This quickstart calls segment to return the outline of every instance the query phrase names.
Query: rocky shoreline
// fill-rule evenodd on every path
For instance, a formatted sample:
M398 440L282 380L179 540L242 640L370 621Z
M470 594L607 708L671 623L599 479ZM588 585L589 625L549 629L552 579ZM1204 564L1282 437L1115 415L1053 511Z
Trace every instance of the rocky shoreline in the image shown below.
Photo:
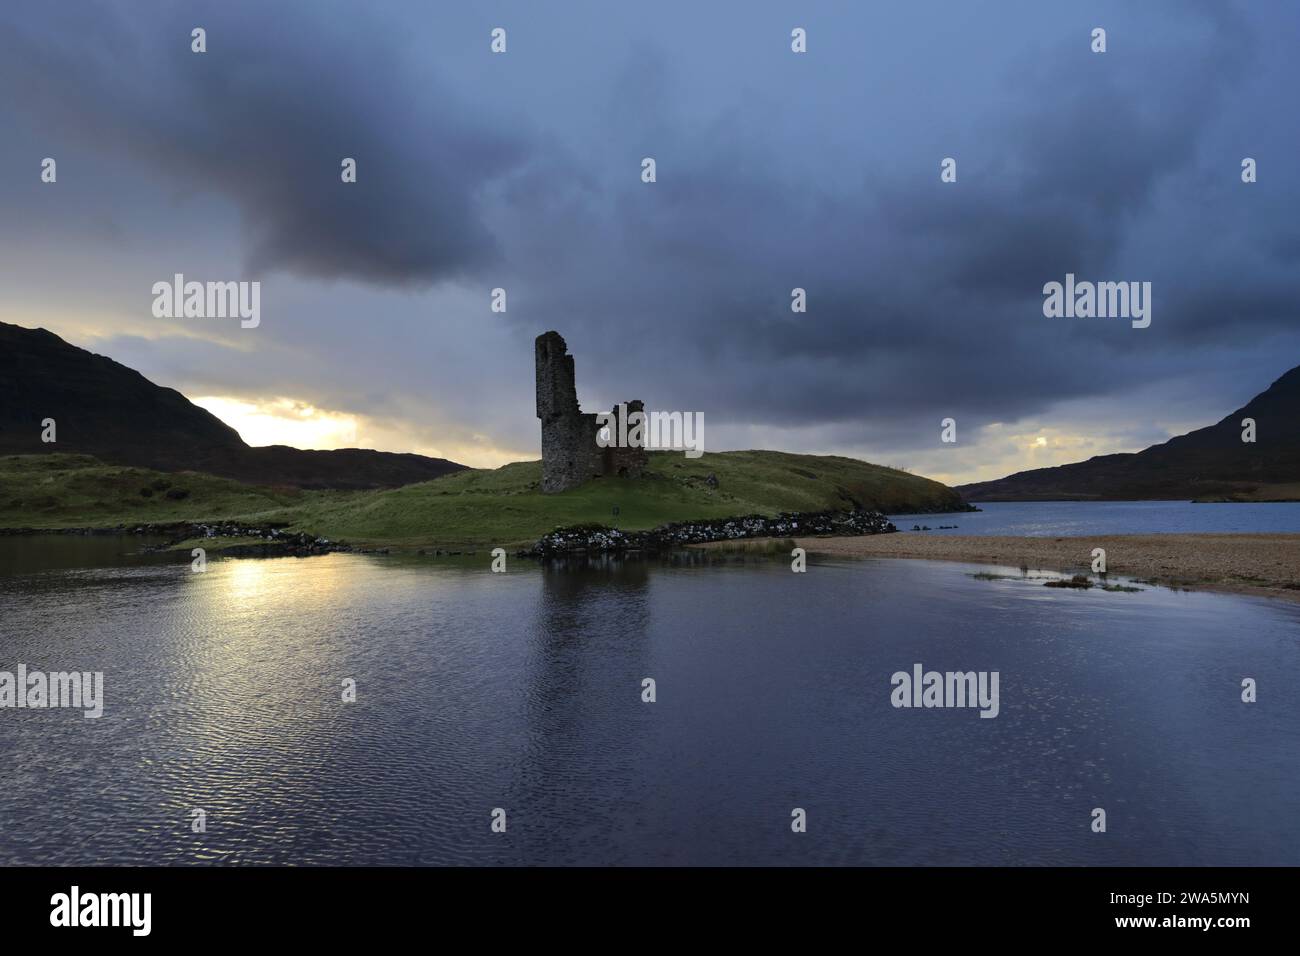
M780 514L774 517L757 515L666 524L650 530L628 531L596 524L558 528L528 547L514 552L519 557L546 558L586 554L658 553L671 551L695 544L752 538L783 538L799 536L861 536L893 533L898 530L885 515L874 511L855 510ZM0 535L130 535L162 538L164 542L143 547L144 552L165 552L186 541L222 541L218 554L227 557L251 557L310 556L331 553L388 553L388 548L358 548L346 543L270 525L249 525L236 522L185 522L124 524L112 527L85 527L54 529L24 528L0 528ZM463 552L419 549L418 554L458 555Z
M663 552L693 544L750 538L809 536L858 536L893 533L898 530L882 513L871 511L824 511L809 513L785 513L772 517L756 515L700 521L677 522L644 531L626 531L602 525L581 525L558 529L544 536L529 548L516 552L517 556L543 559L577 554L638 552Z
M228 544L222 546L219 552L224 557L249 557L308 556L339 552L351 552L353 548L343 543L301 532L291 532L275 526L251 526L227 522L207 524L194 522L171 526L167 532L169 541L147 550L165 551L184 541L195 539L219 539L242 538L254 539L246 543Z

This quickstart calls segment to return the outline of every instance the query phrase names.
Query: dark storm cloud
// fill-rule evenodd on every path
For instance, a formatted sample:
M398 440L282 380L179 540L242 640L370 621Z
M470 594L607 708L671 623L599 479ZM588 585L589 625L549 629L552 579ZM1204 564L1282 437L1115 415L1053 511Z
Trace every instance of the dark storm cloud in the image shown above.
M186 190L217 192L236 202L244 218L249 268L258 273L282 268L301 275L391 283L427 283L472 272L495 256L495 243L482 222L476 202L485 184L524 161L524 146L516 135L481 124L451 87L415 84L406 48L361 16L331 17L342 9L314 3L232 3L204 5L75 4L11 8L0 14L0 82L24 94L13 101L46 126L75 132L90 150L107 144L158 170ZM345 187L339 179L344 156L358 160L358 182ZM190 30L198 23L207 31L208 53L190 51Z
M731 9L665 4L652 23L606 5L576 3L437 8L419 4L219 4L203 7L117 5L0 12L0 81L30 92L6 108L80 134L88 151L113 148L188 190L224 195L239 209L251 266L377 288L372 342L357 331L358 297L339 305L326 287L309 318L317 343L347 342L327 375L391 363L386 381L473 380L468 370L437 367L439 340L453 334L466 354L487 322L508 324L526 365L532 335L556 327L575 351L585 406L639 396L654 405L703 410L723 426L825 430L835 446L906 448L932 443L940 415L959 414L966 430L1076 401L1172 383L1227 352L1258 387L1300 358L1296 319L1297 189L1287 167L1300 150L1294 123L1296 12L1281 4L1100 4L1080 12L1034 3L936 6L939 14L832 4L814 14L771 2ZM1044 319L1041 287L1069 272L1090 280L1152 280L1156 292L1153 327L1138 332L1122 321ZM427 318L394 315L379 286L431 286ZM791 18L807 17L813 44L805 59L785 47ZM506 316L464 308L496 285L510 290ZM496 59L487 54L487 29L509 22L512 52ZM1241 185L1237 165L1246 154L1261 159L1261 182ZM1110 27L1110 52L1091 54L1087 34L1099 22ZM536 434L532 419L481 425L514 436ZM189 27L206 25L211 53L189 53ZM341 157L358 158L360 183L339 184ZM958 183L939 183L939 159L958 159ZM657 158L659 182L639 182L641 157ZM808 314L790 313L790 288L808 290ZM447 39L426 49L406 39L417 30ZM528 408L528 381L503 383ZM186 231L206 228L187 211Z
M641 191L618 190L612 203L589 210L561 245L577 260L600 268L569 284L553 273L533 276L540 311L593 334L582 343L627 382L621 331L640 327L638 368L654 367L653 377L618 387L666 392L729 418L781 425L862 423L863 434L932 433L915 425L950 409L974 423L1013 418L1063 400L1145 384L1176 372L1200 339L1238 341L1295 325L1294 244L1267 242L1294 229L1286 203L1269 207L1239 182L1238 161L1260 141L1208 143L1226 109L1247 111L1265 129L1275 124L1273 107L1241 82L1256 54L1255 37L1234 12L1202 6L1200 23L1167 48L1152 44L1129 54L1094 56L1075 38L1060 40L983 109L976 135L954 135L960 184L938 183L938 153L919 165L866 157L857 187L829 189L782 164L806 144L782 143L733 116L658 149L660 182ZM1155 329L1138 332L1115 320L1050 321L1042 316L1042 285L1069 273L1096 280L1152 280L1157 290ZM664 129L674 99L663 95L642 127ZM1257 254L1238 257L1226 237L1234 227L1248 234ZM789 289L808 289L809 314L791 315ZM1206 149L1226 152L1217 170L1205 169ZM1261 389L1278 369L1259 371ZM558 221L546 235L566 234Z

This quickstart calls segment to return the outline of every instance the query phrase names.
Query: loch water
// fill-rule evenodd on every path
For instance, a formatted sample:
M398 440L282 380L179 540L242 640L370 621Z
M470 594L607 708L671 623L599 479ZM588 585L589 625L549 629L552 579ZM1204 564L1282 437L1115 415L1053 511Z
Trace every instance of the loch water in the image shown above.
M0 537L0 669L103 671L104 716L89 720L73 709L0 709L0 864L1290 864L1300 864L1300 675L1300 604L1148 587L1135 593L1049 589L1033 578L975 579L978 568L939 562L813 559L800 575L784 560L680 556L658 560L597 560L548 565L510 558L507 573L491 573L488 553L456 558L345 554L306 558L211 560L204 574L171 557L141 554L139 538ZM919 665L939 671L998 671L1001 707L993 720L970 708L900 709L891 705L891 674ZM1242 703L1241 681L1258 680L1258 702ZM791 832L794 808L806 811L807 833ZM1090 828L1096 807L1107 811L1106 833ZM495 808L505 810L506 833L491 832ZM655 680L655 702L643 702L643 679ZM193 833L194 810L203 810L207 832ZM356 702L342 700L346 680L355 681Z

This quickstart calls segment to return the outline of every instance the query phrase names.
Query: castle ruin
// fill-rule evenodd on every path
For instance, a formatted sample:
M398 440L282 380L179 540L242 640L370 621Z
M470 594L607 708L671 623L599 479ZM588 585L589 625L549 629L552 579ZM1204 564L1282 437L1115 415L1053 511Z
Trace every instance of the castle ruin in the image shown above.
M582 413L576 395L574 359L568 352L564 339L554 330L536 337L535 346L536 382L536 413L541 423L543 475L542 492L555 493L579 486L591 479L609 476L640 477L648 464L645 447L600 447L597 442L598 428L596 413ZM643 412L643 403L639 400L626 403L627 413Z

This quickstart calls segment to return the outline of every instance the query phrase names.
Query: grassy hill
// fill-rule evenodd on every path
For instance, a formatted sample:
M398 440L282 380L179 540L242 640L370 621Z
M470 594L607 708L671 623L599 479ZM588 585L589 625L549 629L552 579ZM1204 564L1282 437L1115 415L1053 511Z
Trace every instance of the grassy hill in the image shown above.
M90 455L46 454L0 457L0 528L28 528L111 527L123 524L158 523L238 517L253 522L281 519L315 495L344 496L345 492L304 492L293 488L271 489L195 472L166 473L145 468L105 464Z
M787 511L864 508L892 512L956 510L963 506L955 491L929 479L847 458L798 455L766 451L716 452L691 461L679 453L651 452L649 476L641 479L600 479L558 495L540 494L541 462L520 462L494 470L471 470L396 489L367 491L320 491L256 487L197 473L170 474L103 464L87 456L44 455L0 457L0 527L61 528L154 522L236 520L249 523L287 523L291 528L361 545L400 547L514 545L530 542L558 526L596 522L631 530L651 528L666 522Z

